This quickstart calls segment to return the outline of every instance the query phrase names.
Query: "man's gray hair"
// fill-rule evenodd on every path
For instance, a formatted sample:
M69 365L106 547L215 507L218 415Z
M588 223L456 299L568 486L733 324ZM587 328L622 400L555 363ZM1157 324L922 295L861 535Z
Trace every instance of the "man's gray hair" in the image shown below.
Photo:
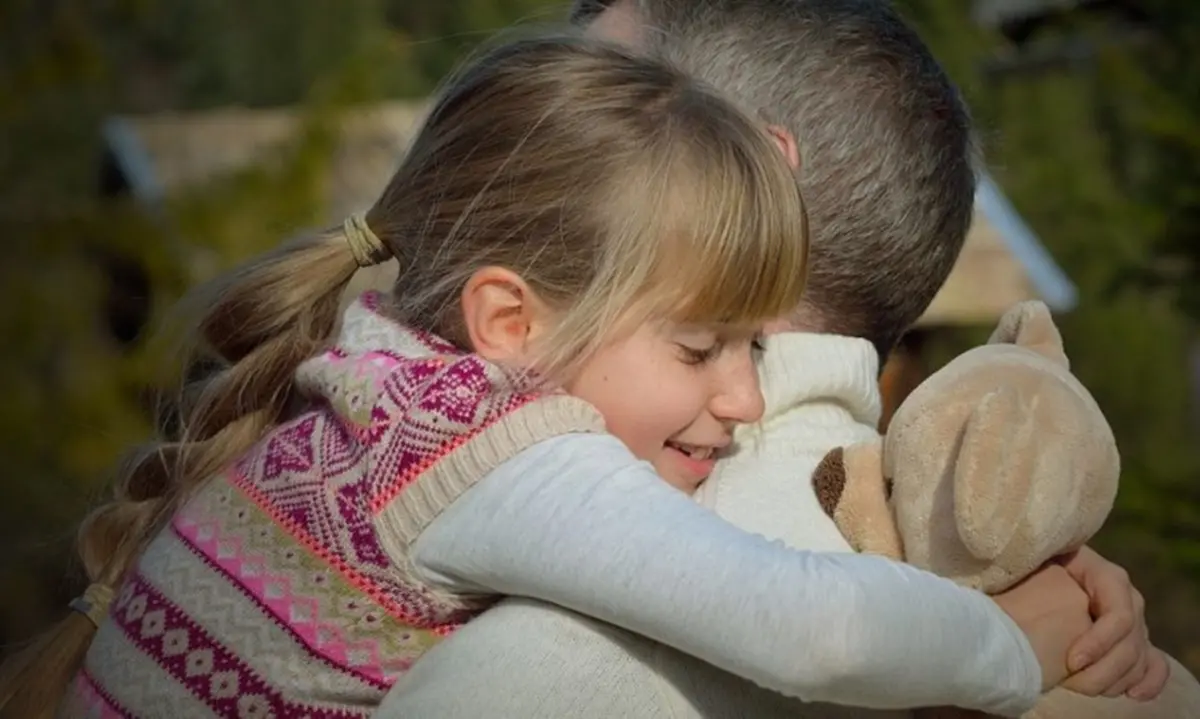
M816 316L823 330L868 338L884 356L930 304L961 251L972 216L975 185L973 140L969 114L958 92L920 38L884 0L629 0L645 27L644 48L718 88L767 123L783 126L796 136L801 158L800 179L809 209L812 234L810 282L803 315ZM576 0L571 17L575 24L586 24L615 0Z

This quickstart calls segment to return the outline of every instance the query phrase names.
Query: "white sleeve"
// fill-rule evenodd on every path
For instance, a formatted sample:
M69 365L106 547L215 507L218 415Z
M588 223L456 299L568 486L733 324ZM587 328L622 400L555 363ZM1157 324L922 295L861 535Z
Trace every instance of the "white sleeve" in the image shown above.
M663 482L647 463L638 461L617 438L607 435L570 435L542 442L500 466L435 519L413 545L413 560L429 582L462 592L487 592L540 599L604 620L678 649L760 685L801 699L876 708L952 705L1015 717L1032 707L1040 692L1041 670L1025 638L1013 622L986 596L906 565L873 556L795 551L738 529Z

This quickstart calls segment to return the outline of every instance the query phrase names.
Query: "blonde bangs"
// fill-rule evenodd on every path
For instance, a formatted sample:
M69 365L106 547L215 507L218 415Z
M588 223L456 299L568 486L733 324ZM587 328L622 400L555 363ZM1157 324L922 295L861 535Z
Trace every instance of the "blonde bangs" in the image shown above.
M755 330L766 321L792 313L799 306L806 282L808 252L807 218L797 182L778 150L765 134L744 121L733 127L726 123L722 139L688 143L676 137L642 156L640 166L628 168L592 209L592 226L605 238L591 283L572 303L538 364L551 374L565 374L605 343L632 331L645 322L662 319L689 324Z
M770 140L756 137L757 142L729 143L719 155L695 158L675 164L655 198L654 219L642 227L653 235L643 237L637 243L647 255L639 259L654 270L640 277L644 285L633 290L645 312L686 323L751 327L795 311L806 284L807 256L807 217L796 181Z

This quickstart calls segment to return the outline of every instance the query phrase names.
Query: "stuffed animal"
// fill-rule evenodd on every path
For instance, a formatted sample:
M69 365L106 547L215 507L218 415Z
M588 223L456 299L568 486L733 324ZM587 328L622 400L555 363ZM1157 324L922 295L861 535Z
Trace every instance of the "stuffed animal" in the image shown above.
M1070 372L1060 335L1045 304L1029 302L1017 305L1004 316L988 344L968 351L928 378L896 410L885 437L876 442L835 449L825 457L812 479L821 504L856 550L899 559L990 594L1006 590L1051 559L1081 547L1101 527L1112 507L1118 487L1119 457L1112 431L1092 396ZM1048 692L1025 719L1200 719L1200 683L1182 666L1171 659L1171 680L1155 701L1140 703L1124 698L1088 698L1061 688Z

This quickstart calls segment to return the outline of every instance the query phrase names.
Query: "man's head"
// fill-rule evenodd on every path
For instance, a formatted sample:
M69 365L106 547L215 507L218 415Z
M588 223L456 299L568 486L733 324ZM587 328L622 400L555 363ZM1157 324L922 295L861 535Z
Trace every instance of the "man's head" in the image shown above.
M575 0L571 21L660 56L723 91L764 122L784 129L799 144L800 176L810 217L811 241L810 285L795 321L801 328L863 337L872 341L883 356L926 309L956 261L971 221L975 183L969 114L956 90L924 44L884 0Z

